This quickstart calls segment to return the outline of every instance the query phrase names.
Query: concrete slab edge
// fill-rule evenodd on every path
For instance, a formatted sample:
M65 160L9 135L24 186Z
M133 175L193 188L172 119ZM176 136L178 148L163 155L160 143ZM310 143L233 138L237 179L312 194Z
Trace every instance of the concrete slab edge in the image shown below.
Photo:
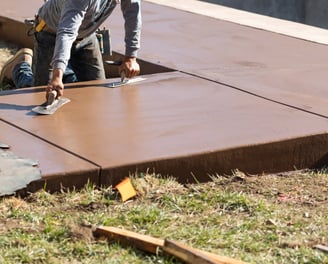
M285 20L266 16L245 11L239 10L210 3L194 0L147 0L145 1L182 10L193 13L227 21L242 25L264 30L280 34L322 44L328 45L328 30L295 22Z
M28 184L27 187L16 192L16 196L17 195L24 197L29 193L33 193L43 189L51 193L68 190L72 191L73 190L79 190L83 188L86 184L90 183L96 186L100 186L99 181L98 175L102 172L100 168L94 169L96 170L85 172L82 178L80 174L76 175L72 174L68 178L67 175L56 175L56 177L50 177L39 179L41 180L34 181ZM74 178L74 181L71 180Z
M244 173L251 174L274 173L285 171L290 171L308 168L312 169L321 168L328 165L328 133L311 135L298 138L288 139L282 141L272 142L262 144L245 146L234 148L204 153L194 154L189 156L175 157L160 160L148 161L138 164L129 164L124 166L111 168L103 168L101 173L100 180L102 186L115 185L124 178L137 173L158 173L165 177L170 176L174 177L180 182L205 182L210 180L211 176L220 175L231 175L236 168Z

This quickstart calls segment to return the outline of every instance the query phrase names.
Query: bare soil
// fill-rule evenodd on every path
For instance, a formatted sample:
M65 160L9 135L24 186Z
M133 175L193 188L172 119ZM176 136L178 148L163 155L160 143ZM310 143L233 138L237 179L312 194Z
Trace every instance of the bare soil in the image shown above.
M6 43L7 42L0 41L0 68L1 70L6 61L8 61L15 53L18 49L17 46Z
M2 69L4 64L17 52L18 48L18 47L12 44L6 43L7 42L0 41L0 72ZM8 89L12 89L12 86L8 84L1 84L0 82L0 91L3 90Z

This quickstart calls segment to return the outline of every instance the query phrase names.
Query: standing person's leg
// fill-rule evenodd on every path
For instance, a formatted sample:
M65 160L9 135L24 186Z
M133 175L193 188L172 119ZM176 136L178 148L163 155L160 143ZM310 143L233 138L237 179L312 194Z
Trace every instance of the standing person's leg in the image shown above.
M0 84L14 84L16 88L28 87L32 86L32 77L33 79L31 67L33 54L32 50L27 48L23 48L18 51L12 58L5 63L2 69L0 76Z
M106 78L105 73L102 57L102 55L100 51L99 44L98 40L95 34L94 34L86 38L81 41L74 44L72 49L70 63L77 77L78 81L100 80Z

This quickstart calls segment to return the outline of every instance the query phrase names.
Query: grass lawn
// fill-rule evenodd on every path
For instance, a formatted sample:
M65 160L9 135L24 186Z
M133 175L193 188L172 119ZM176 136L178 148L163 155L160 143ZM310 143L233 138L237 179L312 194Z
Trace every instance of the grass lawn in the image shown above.
M0 263L180 263L176 258L160 253L152 255L135 249L95 240L91 232L92 226L101 225L113 226L160 238L169 238L203 250L253 263L328 263L328 254L314 248L316 244L328 245L328 170L318 172L308 171L300 171L271 175L248 176L237 170L232 176L212 176L212 182L183 185L168 177L162 177L158 175L140 174L131 177L139 196L123 203L118 193L111 187L97 188L89 184L82 191L66 190L59 193L51 194L41 190L24 198L10 197L0 200Z

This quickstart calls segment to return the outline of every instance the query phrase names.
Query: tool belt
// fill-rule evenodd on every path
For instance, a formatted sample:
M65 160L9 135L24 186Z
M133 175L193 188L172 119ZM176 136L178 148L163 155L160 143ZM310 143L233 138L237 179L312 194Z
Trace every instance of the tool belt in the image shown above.
M27 19L25 20L25 24L29 25L32 27L28 30L27 34L28 36L32 36L33 35L37 32L45 31L47 32L55 35L56 33L56 31L47 26L46 22L40 17L37 14L34 19Z
M31 27L27 34L30 36L34 35L36 33L44 31L50 33L54 35L56 35L56 31L47 26L46 22L40 16L36 15L34 20L32 19L27 19L25 20L25 24L32 26ZM99 42L99 44L100 50L102 54L111 56L112 55L111 44L110 33L109 29L103 28L104 29L99 29L96 31L96 35ZM74 40L74 44L76 44L80 43L83 39L84 38L82 38Z
M44 31L48 32L52 34L56 34L56 32L49 27L47 25L45 21L41 18L37 18L36 21L37 22L35 26L35 31L38 32Z
M51 34L56 35L56 31L52 29L46 24L45 20L38 16L36 16L33 24L33 28L30 30L29 35L32 35L33 33L46 32L50 33ZM75 40L74 44L76 44L80 43L83 39L84 38L80 38Z

